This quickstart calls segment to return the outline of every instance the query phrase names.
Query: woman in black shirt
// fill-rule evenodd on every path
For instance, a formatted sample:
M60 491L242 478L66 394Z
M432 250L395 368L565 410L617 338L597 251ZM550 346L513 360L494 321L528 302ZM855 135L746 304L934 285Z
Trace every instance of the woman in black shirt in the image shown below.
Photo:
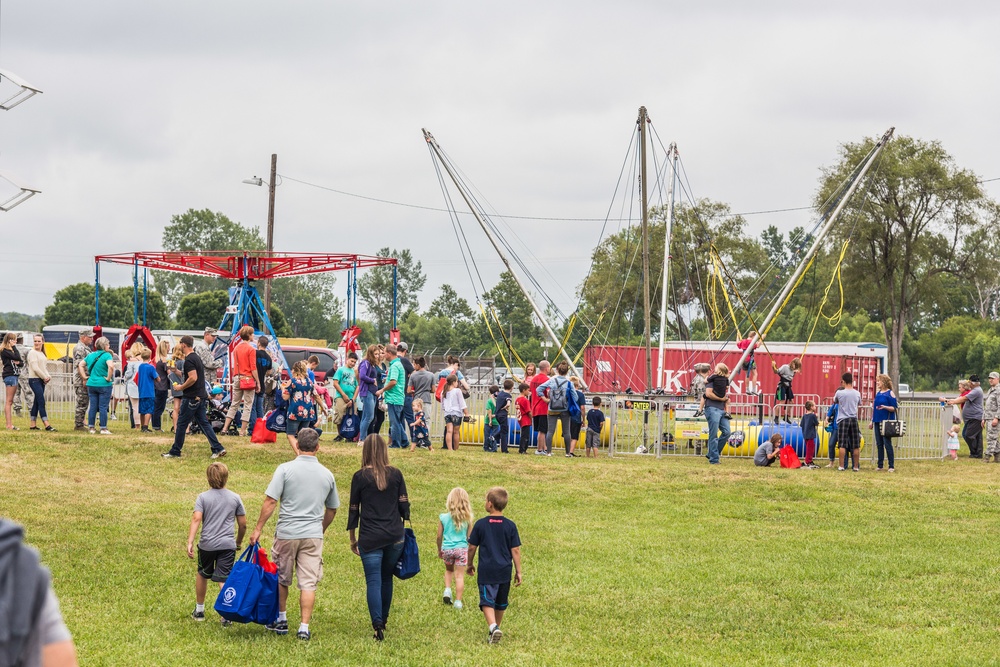
M23 362L18 351L15 346L17 335L13 332L8 332L0 345L0 359L2 359L2 376L5 392L5 403L4 412L6 420L6 429L11 430L19 430L13 425L12 412L14 397L18 387L18 381L21 371Z
M375 638L378 642L383 639L392 599L393 587L393 572L403 550L404 536L403 520L409 520L410 508L402 472L389 465L386 441L377 434L371 434L363 441L362 468L352 477L348 526L352 551L361 557L367 588L367 601Z

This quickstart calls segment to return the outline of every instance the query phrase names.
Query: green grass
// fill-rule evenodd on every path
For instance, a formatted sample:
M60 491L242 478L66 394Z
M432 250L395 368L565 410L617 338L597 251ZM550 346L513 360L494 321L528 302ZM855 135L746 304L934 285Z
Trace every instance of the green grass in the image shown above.
M319 457L336 474L345 508L327 534L324 578L319 590L310 643L269 635L259 626L220 627L213 611L201 625L192 622L194 564L185 555L186 532L195 495L204 489L209 450L203 438L191 437L182 460L161 460L169 439L126 436L121 428L111 438L76 434L62 432L0 434L0 513L21 522L52 572L64 614L84 665L456 665L997 664L1000 648L995 536L1000 528L1000 466L969 462L900 462L894 475L875 473L867 464L860 474L755 468L749 460L727 460L712 469L700 458L597 460L490 455L477 451L390 454L407 478L424 571L414 579L398 583L386 642L379 647L371 640L360 561L349 552L345 528L349 479L360 462L357 448L328 444ZM507 513L521 529L525 584L512 593L502 645L489 647L472 585L462 613L441 604L442 567L434 556L435 521L449 489L457 484L469 489L481 514L481 499L488 487L503 484L512 494ZM231 488L242 495L253 524L273 468L290 457L284 442L264 447L228 441ZM290 623L299 621L294 592L289 607ZM266 546L273 540L274 518L265 533Z

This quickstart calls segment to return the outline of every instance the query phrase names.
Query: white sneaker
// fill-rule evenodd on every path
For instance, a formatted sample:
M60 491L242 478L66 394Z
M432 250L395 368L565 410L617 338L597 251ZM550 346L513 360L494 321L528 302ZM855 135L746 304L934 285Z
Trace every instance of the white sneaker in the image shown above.
M463 604L461 600L457 600L453 602L453 607L456 609L461 609L463 608Z
M103 435L110 435L113 433L107 429L101 429L100 434Z

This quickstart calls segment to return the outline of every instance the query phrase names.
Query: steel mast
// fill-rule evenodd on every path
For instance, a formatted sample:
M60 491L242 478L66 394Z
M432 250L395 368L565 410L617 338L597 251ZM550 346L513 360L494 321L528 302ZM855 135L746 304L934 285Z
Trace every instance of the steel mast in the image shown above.
M652 380L651 339L650 305L649 262L648 205L647 176L646 142L647 138L646 127L648 123L647 109L642 105L638 111L639 115L637 121L639 129L640 170L641 213L643 292L644 316L644 334L646 358L646 392L651 392L654 388Z
M543 313L521 280L518 274L513 269L510 262L490 228L486 225L479 212L473 204L469 196L452 171L448 162L444 157L436 140L428 130L422 129L426 141L432 149L440 164L446 171L472 213L503 262L507 270L512 276L541 323L543 328L570 367L571 371L575 368L573 361L563 347L561 342L548 323Z
M759 339L758 332L766 330L775 317L801 275L818 250L842 210L859 185L861 181L894 133L894 127L886 131L863 164L861 169L842 196L827 221L818 232L810 248L789 280L767 316L761 324L759 330L754 332L747 347L742 353L739 361L730 372L729 380L732 381L750 353L754 350Z
M659 341L656 388L661 387L663 382L664 354L664 349L667 314L669 279L670 247L674 210L674 190L677 173L676 169L678 157L676 142L672 142L668 147L667 156L667 162L670 166L671 176L669 183L668 194L669 205L666 218L663 263L663 277L661 293L661 309L660 318Z

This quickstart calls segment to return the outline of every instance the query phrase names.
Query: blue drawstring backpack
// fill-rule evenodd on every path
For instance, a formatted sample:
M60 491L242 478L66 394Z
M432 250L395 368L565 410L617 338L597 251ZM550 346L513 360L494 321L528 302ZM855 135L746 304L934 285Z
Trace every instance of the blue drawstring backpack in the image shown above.
M265 425L268 430L277 433L286 431L287 414L285 408L276 408L268 413L265 418Z
M395 567L394 574L397 578L403 580L411 578L420 572L419 553L415 535L411 527L404 528L404 546L398 562Z
M343 416L339 429L339 435L346 440L351 441L358 437L360 430L360 416L353 410Z

